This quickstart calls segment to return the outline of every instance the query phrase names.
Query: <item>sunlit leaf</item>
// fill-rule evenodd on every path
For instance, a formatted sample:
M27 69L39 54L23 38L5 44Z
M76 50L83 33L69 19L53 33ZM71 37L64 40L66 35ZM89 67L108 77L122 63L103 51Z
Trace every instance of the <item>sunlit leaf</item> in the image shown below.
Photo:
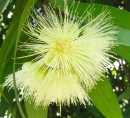
M5 10L8 5L10 1L11 0L0 0L0 13L1 13Z
M15 79L15 75L16 67L15 68L16 60L15 61L17 49L18 44L21 34L24 22L25 22L30 12L29 10L31 9L31 6L33 6L37 0L31 1L33 0L29 0L26 5L22 13L18 27L17 35L16 36L16 40L14 53L13 68L13 78L14 90L17 103L20 113L23 118L25 118L25 116L21 107L19 100L17 91L17 87Z
M40 106L36 108L33 107L35 107L33 103L30 104L29 102L25 101L25 105L28 116L28 118L47 118L48 110L48 108L44 108Z
M118 8L113 7L105 5L98 4L92 3L91 4L87 3L83 3L75 2L75 8L76 8L78 4L77 12L80 13L77 15L81 16L86 9L88 8L88 10L92 8L92 6L94 10L95 9L92 13L93 16L95 17L102 12L102 10L106 7L108 11L112 12L111 13L112 18L113 17L112 21L114 22L114 25L118 26L125 29L130 29L130 25L129 21L130 17L130 13L124 10L122 10ZM62 0L50 0L50 3L56 7L58 8L60 5L60 7L63 12L64 6L64 4ZM72 2L73 1L68 0L68 6L71 6Z
M3 83L5 75L6 71L10 68L6 69L7 67L11 67L9 71L12 72L13 69L15 72L15 63L12 62L15 60L12 60L13 55L15 55L16 54L17 46L19 39L20 38L23 25L27 18L30 12L29 10L32 9L31 6L35 6L34 5L37 0L34 0L32 3L32 0L29 0L29 2L28 0L26 4L26 2L22 2L21 6L23 6L24 3L26 5L23 7L19 7L22 9L18 10L21 12L17 12L17 15L15 11L15 15L11 25L7 32L6 37L3 44L1 49L0 51L1 55L0 60L0 86ZM19 109L22 116L24 116L21 109L20 108L20 104L19 102L17 103L19 108ZM18 101L18 97L19 96L15 96L17 101ZM13 87L15 88L15 93L17 93L16 88L17 87ZM1 90L2 92L2 87ZM11 95L10 97L12 97ZM16 9L17 11L17 8Z
M112 49L112 51L123 58L129 62L130 62L130 46L120 45L115 47Z
M108 79L107 78L103 78L102 77L103 81L98 81L96 86L95 87L95 88L90 91L89 95L92 100L93 103L100 111L106 118L123 118L122 115L121 110L119 106L119 104L117 100L117 98L115 94L112 90L111 84L110 83Z
M1 54L0 59L0 85L2 84L5 78L4 79L5 75L5 71L6 73L8 69L7 70L7 66L9 69L11 65L10 64L12 63L7 63L11 58L12 60L12 56L14 52L15 37L16 36L15 34L17 30L17 27L20 16L18 14L17 18L14 19L14 21L12 21L12 24L8 30L7 34L6 35L6 39L4 41L2 46L0 50L0 56ZM0 91L2 91L1 85L0 87Z
M118 40L117 41L118 45L121 45L130 46L130 30L129 30L122 28L118 27L117 30L118 32L119 30L118 37L117 35ZM130 15L130 14L129 13L129 15Z

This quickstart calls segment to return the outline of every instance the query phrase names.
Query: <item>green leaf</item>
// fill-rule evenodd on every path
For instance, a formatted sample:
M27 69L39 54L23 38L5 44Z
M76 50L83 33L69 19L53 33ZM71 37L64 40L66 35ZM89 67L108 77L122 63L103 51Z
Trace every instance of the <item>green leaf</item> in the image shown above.
M89 95L93 103L100 111L106 118L123 118L122 115L121 108L120 110L119 104L117 98L115 94L112 90L111 84L110 83L108 79L106 78L102 78L103 81L98 81L97 84L94 89L92 89L89 93Z
M120 46L117 46L113 48L112 49L113 52L115 53L129 62L130 62L130 46L118 45Z
M0 50L0 55L1 53L0 60L0 86L4 81L4 77L6 76L11 73L12 73L13 67L12 69L13 65L12 66L13 61L12 58L14 54L16 39L16 37L18 33L18 28L19 24L22 24L23 27L24 21L25 23L27 17L29 13L29 9L31 9L31 6L34 6L34 2L36 2L36 0L33 2L30 0L30 2L28 4L24 1L20 0L16 2L16 9L14 10L17 10L13 12L15 12L13 20L11 23L11 24L6 35L6 37ZM22 27L19 27L19 31L21 35L21 31ZM10 73L8 71L8 74L6 73L6 69L9 70L10 67ZM23 14L23 18L21 18L21 15ZM27 6L25 11L24 7L25 9L25 5L26 6ZM19 8L17 7L18 5L19 7ZM24 10L24 12L23 12L23 8ZM25 39L28 40L28 39L29 38ZM8 66L9 68L6 67ZM20 7L19 5L20 3ZM17 11L19 12L16 12Z
M123 114L124 118L130 118L130 105L129 108L128 106Z
M47 106L46 108L44 108L40 106L36 108L35 107L33 103L30 104L29 102L25 101L25 106L28 116L28 118L47 118L48 110Z
M117 44L128 46L130 46L130 30L129 30L122 28L119 27L118 26L117 31L119 31L118 36L117 34L118 41L117 39Z
M93 105L86 105L86 109L95 116L97 117L95 118L106 118L100 113L102 112L98 112L100 111Z
M11 118L24 118L22 117L21 116L21 115L18 108L17 103L15 100L11 105L10 103L9 109L8 107L7 112L8 110L7 115L10 115L11 113ZM28 118L27 115L24 103L23 99L22 101L20 101L21 106L25 115L25 118Z
M0 101L0 118L3 117L5 115L5 111L9 108L10 105L13 103L13 99L14 99L14 91L13 90L8 91L6 88L3 92L4 92L4 94L7 100L4 99L3 96L1 97L1 101ZM7 101L8 100L8 101Z
M75 2L75 9L78 4L77 12L80 13L77 15L82 16L83 12L88 8L88 10L92 8L93 7L95 9L92 13L93 16L95 17L102 12L103 8L106 6L107 6L107 8L110 12L111 10L111 16L113 17L112 21L114 22L114 26L115 25L125 29L130 29L130 25L129 21L130 17L130 13L126 11L122 10L121 9L105 5L90 3L92 4L87 3L83 3ZM64 6L64 2L60 0L50 0L50 2L53 6L54 4L56 8L58 8L59 4L62 11L63 11ZM68 0L68 6L70 7L72 3L72 1Z
M21 35L21 33L23 25L27 18L30 12L28 11L33 8L30 8L35 4L37 0L28 0L27 2L25 1L24 0L21 4L21 7L19 7L19 12L15 12L15 15L10 27L8 30L7 34L6 35L6 39L5 39L1 49L0 50L0 55L1 53L0 60L0 85L3 83L6 71L9 69L9 70L11 73L13 69L15 72L15 61L13 65L13 62L12 58L13 54L16 56L17 45L20 37ZM24 115L22 114L22 110L20 109L20 105L18 101L18 103L19 109L24 118ZM15 93L17 93L16 86L15 88ZM19 1L18 0L17 4L21 3ZM0 87L0 91L2 91L2 88ZM16 6L17 7L16 10L18 10L18 7ZM7 70L7 66L9 67ZM18 99L17 95L16 98L17 99ZM14 52L15 49L15 54Z
M14 16L11 23L10 22L10 26L6 34L6 36L3 43L1 48L0 49L0 71L1 69L0 74L0 85L3 83L5 78L3 77L5 77L9 74L12 73L13 67L12 62L13 64L12 56L13 58L15 44L16 42L16 38L17 30L19 23L21 15L26 4L27 3L22 0L19 0L19 2L16 2L16 7L14 12L15 12ZM17 6L20 4L22 6L18 8ZM0 87L0 91L2 91L2 88ZM19 12L16 12L17 11Z
M130 97L130 89L129 89L125 91L120 95L118 97L119 100L125 99L129 99Z
M5 10L8 5L10 1L11 0L0 0L0 13L1 13Z
M23 118L25 118L25 116L22 109L20 104L19 101L18 96L17 87L15 79L15 75L16 67L15 68L16 60L15 61L17 49L18 44L21 34L24 22L25 22L30 12L29 10L31 9L31 6L33 6L37 0L31 1L33 0L29 0L26 5L22 13L18 27L16 38L15 48L14 53L13 68L13 78L14 90L17 103L20 113Z
M12 25L10 26L6 35L6 39L4 41L2 46L0 50L0 56L1 54L0 59L0 85L3 83L5 78L3 77L7 76L6 73L9 68L11 68L10 65L12 63L6 63L9 62L10 59L12 59L12 56L14 52L15 37L16 30L17 32L17 27L20 16L21 15L17 15L13 21L12 20ZM2 90L1 85L0 87L0 93ZM8 65L8 69L7 67Z
M1 53L0 60L0 79L1 77L0 82L0 86L3 83L5 75L6 76L8 75L4 73L6 73L5 70L8 67L6 66L11 67L9 66L13 67L11 63L11 59L13 63L13 61L12 58L14 54L16 40L17 36L19 37L21 36L21 30L25 21L29 14L29 10L33 8L30 7L35 5L33 4L38 0L34 0L33 2L30 0L28 2L21 0L20 0L16 2L16 8L14 12L15 12L14 17L9 28L4 41L0 50L0 55ZM13 69L13 68L11 68L10 71L11 74ZM25 39L28 40L28 39L29 38ZM19 36L17 35L19 34Z

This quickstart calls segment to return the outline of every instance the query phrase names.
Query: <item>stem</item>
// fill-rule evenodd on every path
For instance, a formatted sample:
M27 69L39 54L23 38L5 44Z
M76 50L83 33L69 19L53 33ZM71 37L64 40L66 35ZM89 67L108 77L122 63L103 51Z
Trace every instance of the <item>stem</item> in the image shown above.
M16 100L20 114L21 114L22 118L25 118L25 116L23 112L22 108L19 101L17 89L15 78L15 73L14 69L15 71L15 66L13 66L13 81L14 89ZM15 60L15 59L14 58L14 60ZM15 61L14 62L15 64Z
M22 117L23 118L25 118L25 116L23 112L22 108L19 101L18 95L16 82L15 77L15 61L16 53L17 43L15 46L14 58L13 65L13 81L14 89L16 100L18 107L19 110Z

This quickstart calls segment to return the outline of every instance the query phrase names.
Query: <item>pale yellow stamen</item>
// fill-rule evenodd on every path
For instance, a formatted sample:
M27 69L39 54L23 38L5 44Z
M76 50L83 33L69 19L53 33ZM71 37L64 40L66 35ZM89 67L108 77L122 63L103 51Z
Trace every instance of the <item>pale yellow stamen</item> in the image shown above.
M56 42L56 50L59 52L64 52L70 50L71 46L69 45L68 41L64 40L65 41L60 41Z

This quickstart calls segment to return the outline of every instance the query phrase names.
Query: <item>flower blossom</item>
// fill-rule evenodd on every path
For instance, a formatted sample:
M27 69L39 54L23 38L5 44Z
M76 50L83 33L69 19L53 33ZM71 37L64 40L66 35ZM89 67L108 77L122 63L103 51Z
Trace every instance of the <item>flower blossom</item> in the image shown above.
M60 10L57 14L51 6L45 7L45 15L41 15L34 11L34 16L30 15L35 22L37 26L33 26L31 20L27 21L24 32L29 36L29 42L24 43L18 47L25 51L30 52L26 57L35 56L35 58L29 62L25 62L21 68L15 73L16 79L17 88L20 89L22 88L24 92L24 98L27 100L34 101L36 106L40 105L45 106L50 104L55 101L57 104L70 105L70 103L75 104L78 102L85 105L86 101L90 104L90 99L88 95L88 91L90 91L101 77L106 70L107 65L111 63L109 57L113 57L109 54L110 50L115 44L114 43L116 39L115 34L116 36L117 32L111 20L110 12L107 10L102 11L101 13L94 18L92 18L91 10L86 10L80 18L77 12L74 8L74 4L73 3L69 10L67 3L64 7L64 15ZM11 73L7 78L3 85L12 88L13 84L12 80L13 76Z

